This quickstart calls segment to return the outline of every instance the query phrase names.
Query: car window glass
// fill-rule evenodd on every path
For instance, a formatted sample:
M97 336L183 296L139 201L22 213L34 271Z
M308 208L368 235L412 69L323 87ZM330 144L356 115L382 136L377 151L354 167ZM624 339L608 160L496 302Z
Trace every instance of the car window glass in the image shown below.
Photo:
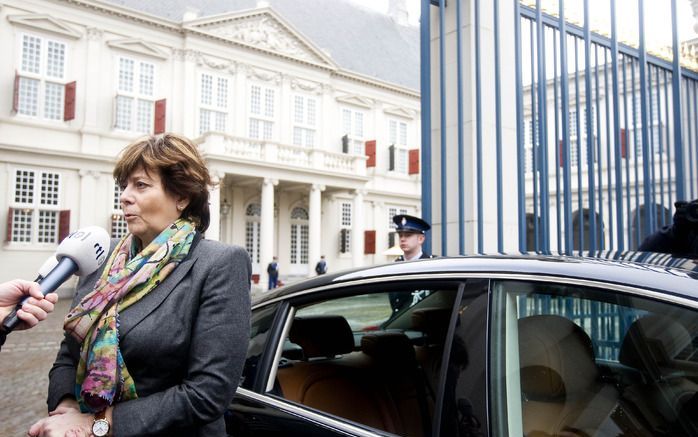
M420 436L430 435L436 392L440 384L438 370L429 375L426 366L441 359L437 355L443 351L443 344L458 285L434 288L422 286L413 286L397 289L392 284L389 291L358 291L352 295L312 302L297 306L283 346L282 356L276 371L275 389L269 394L354 424L399 435ZM395 293L410 297L410 302L397 308L393 305ZM414 292L421 292L421 296L415 299Z
M623 294L612 290L531 282L503 281L493 283L493 344L500 343L503 347L493 348L493 367L499 371L493 377L500 382L493 396L505 400L494 405L507 420L500 431L512 435L662 435L683 436L698 435L698 350L694 345L698 331L698 312L680 306Z
M270 305L252 311L251 316L251 323L250 340L248 346L247 354L240 383L242 388L252 389L261 357L266 345L277 307L276 305Z

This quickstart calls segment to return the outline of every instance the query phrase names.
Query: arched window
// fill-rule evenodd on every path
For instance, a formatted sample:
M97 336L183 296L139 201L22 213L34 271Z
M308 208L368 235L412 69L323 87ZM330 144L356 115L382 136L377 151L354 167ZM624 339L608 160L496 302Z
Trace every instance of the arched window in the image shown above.
M260 227L261 205L258 203L250 203L247 207L245 212L246 228L246 248L253 263L260 263Z
M290 255L290 261L292 265L304 264L308 264L308 234L309 230L308 223L309 216L306 208L296 207L292 209L290 217L291 228Z
M577 251L580 250L581 237L580 233L583 234L583 243L581 246L581 250L590 250L591 216L589 209L583 209L583 212L575 211L572 216L573 228L573 250ZM595 234L595 246L596 250L601 249L602 243L600 242L604 241L604 231L605 227L601 216L597 213L595 213L596 230Z

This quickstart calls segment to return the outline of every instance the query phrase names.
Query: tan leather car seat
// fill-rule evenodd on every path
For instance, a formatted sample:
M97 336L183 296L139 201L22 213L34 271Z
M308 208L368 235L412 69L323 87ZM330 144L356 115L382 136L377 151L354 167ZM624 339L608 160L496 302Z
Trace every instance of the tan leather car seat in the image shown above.
M574 432L594 435L601 425L608 417L615 407L618 397L615 387L600 382L598 370L595 364L592 342L586 333L578 326L566 318L553 315L538 315L519 319L518 326L523 423L524 434L528 436L539 435L557 435Z

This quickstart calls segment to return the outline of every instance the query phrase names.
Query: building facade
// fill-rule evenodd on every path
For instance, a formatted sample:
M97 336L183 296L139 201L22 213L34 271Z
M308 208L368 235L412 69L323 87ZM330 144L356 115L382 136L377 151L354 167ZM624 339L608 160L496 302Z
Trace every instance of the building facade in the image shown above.
M0 69L0 181L0 223L7 231L0 249L1 281L17 277L30 278L68 232L90 225L104 226L116 238L127 232L119 206L119 191L111 174L118 152L141 135L170 131L190 136L199 146L217 185L211 192L211 225L205 237L246 247L252 257L254 277L264 284L267 263L278 256L282 282L313 275L315 263L325 254L330 271L390 260L381 253L395 244L391 216L397 213L420 214L419 138L421 134L418 83L418 30L401 20L339 1L331 8L319 1L254 3L246 1L188 2L194 6L153 5L148 2L79 0L75 1L0 1L0 46L7 59ZM365 23L365 28L345 26L346 32L335 32L340 21ZM393 9L405 13L404 4L396 2Z

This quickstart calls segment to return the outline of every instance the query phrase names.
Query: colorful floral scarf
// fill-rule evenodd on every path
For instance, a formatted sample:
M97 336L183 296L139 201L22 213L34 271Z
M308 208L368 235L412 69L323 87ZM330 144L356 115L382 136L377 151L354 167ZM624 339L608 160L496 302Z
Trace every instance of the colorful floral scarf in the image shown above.
M81 343L80 361L76 372L76 396L82 412L97 412L118 401L137 398L135 384L127 369L119 347L119 313L145 296L166 278L188 254L195 234L194 224L184 219L178 219L161 233L145 248L138 254L138 240L130 233L120 240L108 260L108 265L95 285L93 291L84 297L78 305L70 311L65 320L64 329Z

